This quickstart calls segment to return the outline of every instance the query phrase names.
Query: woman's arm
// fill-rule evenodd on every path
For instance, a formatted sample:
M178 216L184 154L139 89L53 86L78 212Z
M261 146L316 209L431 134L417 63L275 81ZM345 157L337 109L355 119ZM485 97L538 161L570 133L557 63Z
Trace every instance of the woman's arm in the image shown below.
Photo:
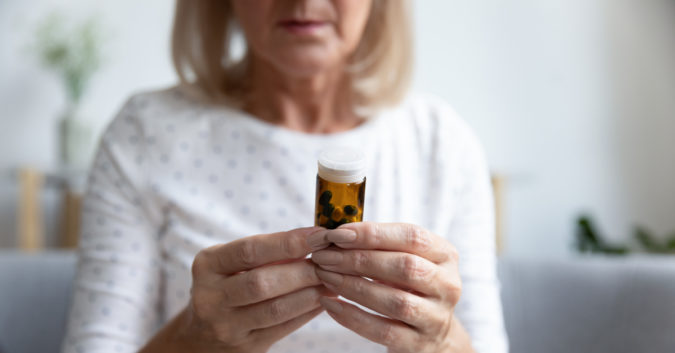
M460 122L457 129L464 130L462 136L459 169L461 179L456 200L456 211L451 221L447 238L456 246L459 253L459 269L463 284L462 297L455 310L477 351L483 353L504 353L508 351L508 344L504 327L496 264L494 206L489 172L482 147L478 139L464 123Z
M154 205L145 165L152 156L143 147L146 141L142 124L130 107L136 106L132 100L112 123L104 135L93 166L85 199L78 269L67 335L63 347L64 352L135 352L146 343L145 352L164 352L173 350L184 352L264 352L274 343L306 323L322 311L318 298L328 294L316 276L313 264L305 260L306 255L329 244L307 244L306 237L315 232L326 232L324 228L313 227L247 237L204 249L198 253L193 262L191 296L186 308L155 334L160 324L161 302L159 232L162 224L161 205Z
M187 311L184 309L172 320L161 329L138 353L145 353L162 352L166 353L195 352L204 351L194 346L193 340L187 339L182 339L183 333L187 325Z
M109 126L103 136L89 175L87 191L84 197L77 271L66 336L63 345L63 352L133 352L155 331L159 321L160 283L160 253L157 240L159 218L148 196L145 171L148 158L144 150L143 128L135 113L136 99L131 99Z
M451 349L452 352L461 353L475 353L474 349L471 342L471 338L457 317L453 316L451 329L450 340L452 346Z

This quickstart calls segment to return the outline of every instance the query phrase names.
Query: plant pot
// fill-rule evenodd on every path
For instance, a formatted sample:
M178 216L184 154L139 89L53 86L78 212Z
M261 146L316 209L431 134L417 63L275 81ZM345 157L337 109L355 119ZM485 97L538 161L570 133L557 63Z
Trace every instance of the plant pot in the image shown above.
M93 153L93 129L90 123L79 117L77 108L69 108L62 117L59 122L59 148L61 165L66 169L75 170L82 170L87 168Z

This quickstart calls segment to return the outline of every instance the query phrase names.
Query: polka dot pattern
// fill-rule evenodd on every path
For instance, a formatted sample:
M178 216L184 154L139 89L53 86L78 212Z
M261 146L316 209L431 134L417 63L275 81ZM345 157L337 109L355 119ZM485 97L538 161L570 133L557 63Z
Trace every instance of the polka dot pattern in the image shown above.
M475 346L486 352L504 352L505 343L495 275L490 215L489 185L482 155L469 130L450 112L433 113L428 102L414 110L405 105L349 132L323 136L302 134L273 126L231 109L206 107L190 100L179 88L133 96L106 130L91 170L83 210L80 257L64 352L135 352L164 324L184 308L190 298L192 260L201 249L247 236L313 225L316 155L327 145L359 146L370 160L365 211L366 220L417 223L449 238L460 251L463 264L464 305L457 307L457 314L473 336ZM324 313L271 347L270 352L386 352L385 348L345 329Z

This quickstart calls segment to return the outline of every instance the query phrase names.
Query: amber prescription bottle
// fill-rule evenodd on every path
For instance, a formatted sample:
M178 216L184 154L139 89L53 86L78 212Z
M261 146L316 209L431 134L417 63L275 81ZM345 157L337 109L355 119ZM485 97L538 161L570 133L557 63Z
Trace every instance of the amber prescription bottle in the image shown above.
M335 147L321 151L318 161L318 169L316 185L315 226L321 226L332 230L343 224L353 222L359 222L363 220L363 216L366 180L365 173L365 156L358 150L341 147Z

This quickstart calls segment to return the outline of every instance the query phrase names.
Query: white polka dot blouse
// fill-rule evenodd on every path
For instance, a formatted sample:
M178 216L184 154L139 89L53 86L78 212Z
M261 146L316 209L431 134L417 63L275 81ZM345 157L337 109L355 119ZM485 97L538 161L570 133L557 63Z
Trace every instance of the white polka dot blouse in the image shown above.
M186 306L190 296L192 259L202 248L256 234L275 232L313 225L317 155L327 146L353 146L364 151L368 163L364 220L383 222L407 222L420 225L450 240L459 251L463 293L455 312L471 336L475 348L480 352L506 353L507 349L496 269L492 196L488 171L480 143L467 125L441 99L425 96L411 96L396 107L384 110L350 131L324 135L302 133L264 122L236 108L205 103L184 86L134 95L105 130L91 169L84 204L78 267L63 352L135 352L148 341L157 330ZM271 347L270 352L386 352L385 348L348 331L324 313Z

